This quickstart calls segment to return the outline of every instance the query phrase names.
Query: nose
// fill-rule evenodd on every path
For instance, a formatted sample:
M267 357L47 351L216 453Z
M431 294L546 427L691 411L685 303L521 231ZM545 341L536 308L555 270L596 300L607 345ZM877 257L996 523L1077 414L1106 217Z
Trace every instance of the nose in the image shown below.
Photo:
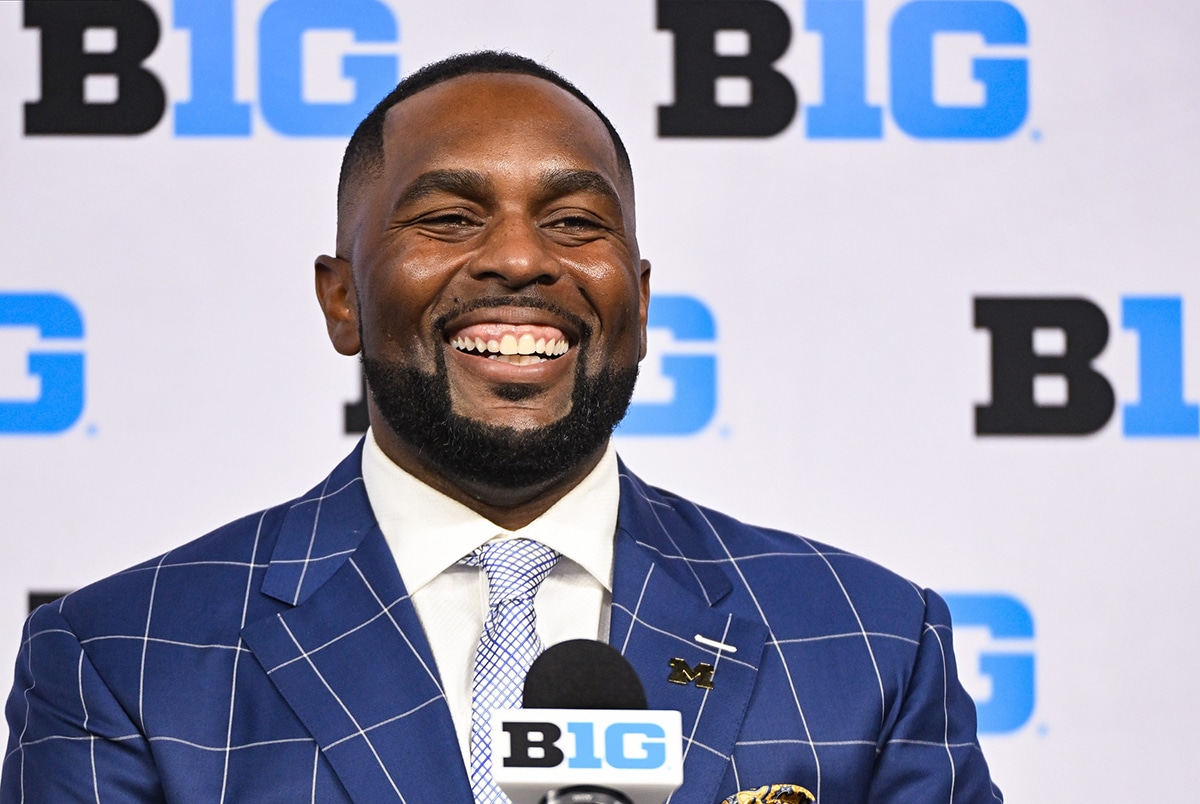
M511 214L492 221L484 235L484 239L469 266L469 274L477 280L495 280L512 290L532 284L551 284L561 276L562 267L549 249L549 244L534 222Z

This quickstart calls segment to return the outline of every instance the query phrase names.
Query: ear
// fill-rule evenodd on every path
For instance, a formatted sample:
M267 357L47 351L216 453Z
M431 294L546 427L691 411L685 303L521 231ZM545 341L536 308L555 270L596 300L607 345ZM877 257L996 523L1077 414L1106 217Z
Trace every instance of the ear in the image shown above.
M317 298L325 317L328 334L333 345L339 353L349 356L357 354L361 347L358 316L358 308L351 264L343 259L322 254L315 261L315 286Z
M640 294L639 311L641 326L641 343L639 355L639 362L647 355L647 339L648 311L650 299L650 283L651 265L649 261L643 259L640 264L641 270L639 280Z

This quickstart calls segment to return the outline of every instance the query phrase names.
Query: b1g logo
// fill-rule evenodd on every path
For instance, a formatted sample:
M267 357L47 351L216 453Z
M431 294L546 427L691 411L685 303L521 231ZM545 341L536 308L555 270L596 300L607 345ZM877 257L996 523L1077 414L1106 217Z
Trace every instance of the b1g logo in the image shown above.
M1117 400L1111 384L1091 363L1104 350L1109 338L1109 321L1100 307L1087 299L1075 297L983 297L974 299L974 326L990 331L992 402L976 407L976 434L983 435L1081 435L1096 432L1112 418ZM1200 406L1184 400L1183 301L1179 296L1126 296L1121 299L1122 328L1138 333L1139 401L1123 406L1123 434L1128 437L1200 437Z
M716 336L716 325L710 309L696 297L682 295L654 295L651 300L648 318L650 346L643 364L637 392L625 418L616 431L617 435L688 435L698 432L708 425L716 411L717 359L711 352ZM666 351L658 349L659 337L667 335L672 340ZM646 399L663 395L664 399Z
M565 724L575 747L568 757L558 743L563 735L563 729L553 722L525 722L503 722L502 729L509 737L509 754L502 760L505 767L551 768L564 764L569 768L592 769L610 768L626 770L651 770L664 767L667 762L666 730L659 723L617 722L606 725L598 741L596 724L591 722L569 722Z
M1029 609L1013 596L1001 594L963 594L946 594L944 598L951 610L956 640L956 655L962 659L959 663L960 677L976 699L979 734L997 734L1015 732L1029 721L1035 706L1035 657L1029 645L1034 636L1034 624ZM967 647L973 631L982 631L984 636L977 655ZM982 677L984 686L991 688L980 691L971 690L971 677L976 674Z
M783 7L769 0L657 0L657 28L674 33L674 104L658 108L660 137L768 137L782 132L794 120L799 102L791 80L774 66L791 44L791 24ZM1017 132L1027 116L1029 101L1028 60L1022 55L981 55L971 60L970 75L948 77L983 90L981 103L947 102L938 98L939 70L936 57L938 41L951 34L980 37L987 48L1025 46L1029 38L1024 17L1015 6L999 0L910 0L893 13L888 34L891 117L903 132L917 139L995 139ZM866 0L802 0L806 29L821 37L821 102L806 108L806 136L811 139L880 139L883 134L883 107L867 100Z
M77 421L84 409L84 354L78 350L78 342L84 335L83 319L78 308L64 296L51 293L0 293L0 328L33 328L44 344L69 347L60 351L38 349L28 352L26 364L27 379L33 379L37 388L30 398L0 399L0 434L49 434L64 431Z
M158 47L162 25L153 9L142 0L25 0L23 26L41 30L41 99L25 105L26 135L130 135L148 132L163 119L168 95L161 80L142 64ZM267 5L258 20L257 38L258 106L263 120L278 133L294 136L346 136L398 79L400 61L395 54L378 52L342 54L331 75L306 75L306 50L324 33L348 31L356 44L395 44L399 38L399 24L390 8L378 0L275 0ZM180 92L191 99L174 104L176 135L247 137L251 135L251 104L235 98L235 0L173 0L174 28L189 32L191 88ZM350 99L320 100L309 97L314 86L322 86L321 77L339 89L350 88Z
M662 801L682 783L681 713L674 710L614 710L525 709L495 711L491 725L491 742L494 752L492 766L493 778L514 801L543 801L548 788L563 791L560 801L574 800L566 790L592 788L598 784L620 789L636 801Z

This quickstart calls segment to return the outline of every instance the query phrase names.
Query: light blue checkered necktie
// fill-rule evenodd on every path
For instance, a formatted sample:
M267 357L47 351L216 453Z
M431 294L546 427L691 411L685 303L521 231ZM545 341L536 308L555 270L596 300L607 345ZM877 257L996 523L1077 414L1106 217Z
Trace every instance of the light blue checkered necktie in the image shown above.
M524 679L532 662L545 649L535 630L534 597L540 585L558 560L559 553L530 539L517 538L487 543L463 559L461 563L482 568L487 576L489 588L489 609L475 659L472 684L471 781L476 804L508 804L509 799L492 781L489 763L491 714L495 709L520 708Z

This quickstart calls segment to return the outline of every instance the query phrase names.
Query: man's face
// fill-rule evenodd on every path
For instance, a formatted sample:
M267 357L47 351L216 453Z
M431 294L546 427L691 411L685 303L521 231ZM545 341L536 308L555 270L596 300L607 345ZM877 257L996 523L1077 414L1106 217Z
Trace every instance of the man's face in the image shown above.
M578 100L548 82L524 75L488 74L457 78L418 93L390 110L384 130L385 167L381 176L364 181L353 215L339 234L339 256L353 275L345 306L358 320L334 321L325 307L335 345L344 353L364 352L377 408L386 409L379 385L404 374L439 379L448 394L449 412L469 422L514 434L546 428L569 419L583 387L603 391L608 377L631 372L644 353L649 268L640 260L634 235L632 187L619 169L611 139L600 120ZM414 400L391 400L408 407Z

